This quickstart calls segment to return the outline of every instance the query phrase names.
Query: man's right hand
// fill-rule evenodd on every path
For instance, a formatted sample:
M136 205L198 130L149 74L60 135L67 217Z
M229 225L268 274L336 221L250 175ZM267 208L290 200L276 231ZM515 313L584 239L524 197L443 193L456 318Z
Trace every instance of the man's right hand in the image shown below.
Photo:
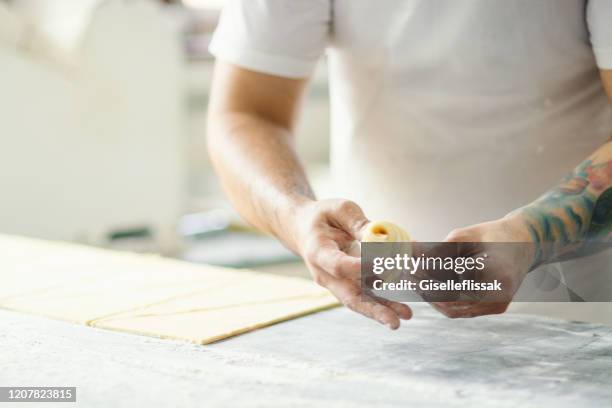
M252 225L263 231L274 235L303 257L316 282L330 290L343 304L394 329L399 327L400 319L409 319L412 314L410 308L399 303L363 298L360 283L360 258L348 255L349 247L361 239L361 231L368 221L359 207L352 202L339 200L316 201L294 147L294 130L302 97L307 83L307 79L293 79L259 73L217 60L211 94L207 137L211 160L220 178L222 186L239 213Z
M395 330L400 326L400 319L407 320L412 317L412 311L407 305L382 299L366 297L362 292L360 279L361 267L360 257L350 255L351 248L360 240L364 228L369 222L360 207L351 201L341 200L322 200L305 203L294 214L295 226L295 246L307 265L316 283L330 290L340 302L352 310L377 321Z

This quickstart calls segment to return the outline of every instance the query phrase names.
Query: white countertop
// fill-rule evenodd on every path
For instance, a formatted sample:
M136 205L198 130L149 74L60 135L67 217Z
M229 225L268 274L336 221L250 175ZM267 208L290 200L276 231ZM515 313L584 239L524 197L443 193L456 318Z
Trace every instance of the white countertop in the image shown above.
M465 320L447 320L425 304L415 305L415 318L395 333L344 309L336 309L284 323L208 346L202 346L104 331L0 310L0 386L77 386L77 406L97 407L286 406L370 406L466 407L483 406L518 407L600 407L612 405L612 327L513 314Z

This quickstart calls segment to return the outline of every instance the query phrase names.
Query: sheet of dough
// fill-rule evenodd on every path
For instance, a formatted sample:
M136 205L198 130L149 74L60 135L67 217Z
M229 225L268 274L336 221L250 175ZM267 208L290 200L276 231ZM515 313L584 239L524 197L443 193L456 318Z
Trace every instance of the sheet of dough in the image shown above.
M105 252L99 249L81 246L77 252L73 247L61 243L49 242L20 237L0 235L0 276L2 280L0 284L0 301L6 298L27 293L37 293L81 281L86 281L106 276L113 271L101 275L95 265L91 265L91 258ZM70 256L70 267L63 261ZM77 276L72 270L77 268L81 271Z
M148 255L122 253L72 244L47 242L38 240L0 235L0 307L103 328L167 338L181 339L204 344L292 318L335 306L338 302L327 291L304 279L283 277L242 270L199 265Z

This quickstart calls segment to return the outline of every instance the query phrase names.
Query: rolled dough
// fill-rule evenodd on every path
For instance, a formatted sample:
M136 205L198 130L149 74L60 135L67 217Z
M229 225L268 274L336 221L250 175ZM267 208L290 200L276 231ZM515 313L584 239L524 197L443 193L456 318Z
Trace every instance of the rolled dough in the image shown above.
M395 224L388 221L374 221L369 223L366 227L361 242L410 242L411 240L409 234L402 228Z
M117 252L72 244L49 242L25 238L0 235L0 308L31 313L102 328L169 338L181 339L204 344L337 305L336 299L325 290L304 279L278 276L248 271L193 264L155 256Z

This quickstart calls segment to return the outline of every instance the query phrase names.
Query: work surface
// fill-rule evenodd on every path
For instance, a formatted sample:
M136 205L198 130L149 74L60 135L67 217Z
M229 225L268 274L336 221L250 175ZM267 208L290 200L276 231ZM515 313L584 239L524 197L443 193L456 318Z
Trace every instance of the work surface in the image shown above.
M479 406L536 407L612 407L612 327L570 322L515 314L466 320L450 320L439 316L426 305L416 305L414 318L395 333L344 309L337 309L283 323L209 346L202 346L106 331L0 310L0 386L77 386L77 406L97 407L286 406L420 406L469 407Z

